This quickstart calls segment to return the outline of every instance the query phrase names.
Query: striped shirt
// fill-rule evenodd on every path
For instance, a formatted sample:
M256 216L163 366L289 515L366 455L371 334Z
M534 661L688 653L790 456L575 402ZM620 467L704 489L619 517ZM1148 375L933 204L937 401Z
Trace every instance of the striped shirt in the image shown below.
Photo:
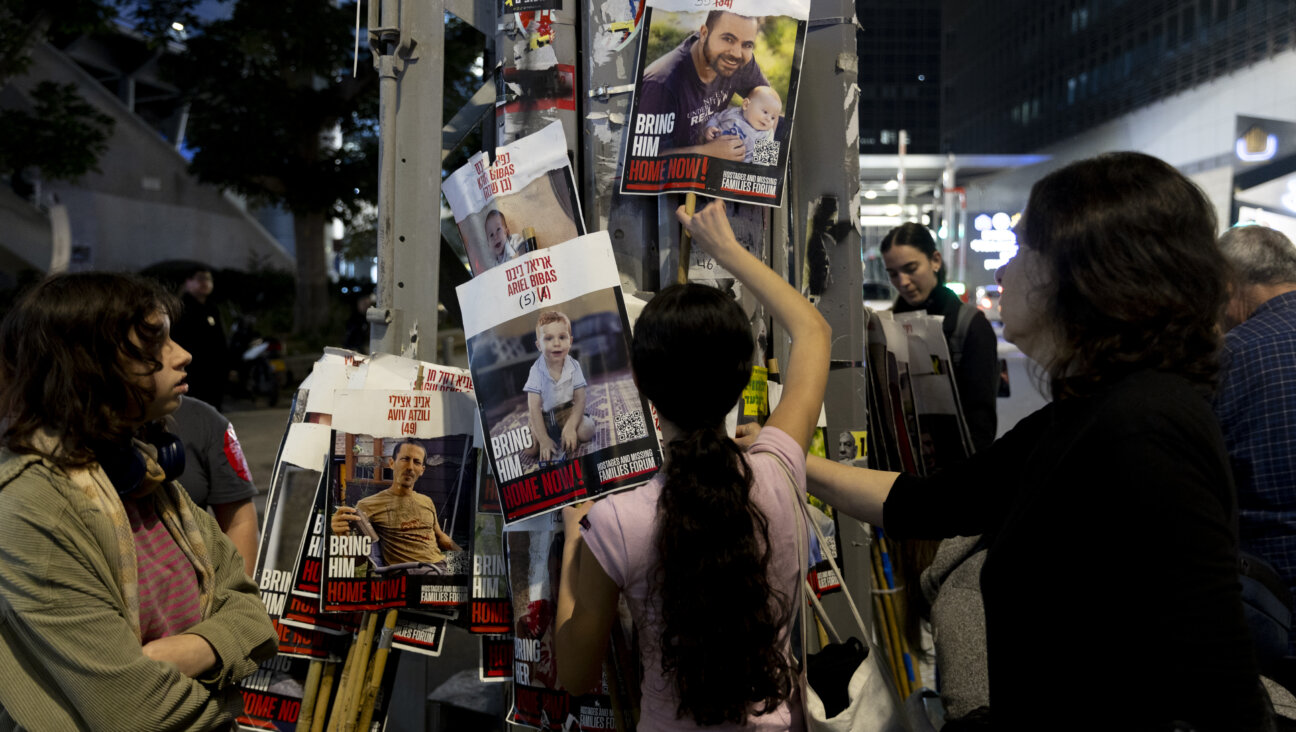
M153 502L146 498L142 501L122 500L135 538L139 586L141 643L182 633L201 620L201 603L195 570L156 513Z

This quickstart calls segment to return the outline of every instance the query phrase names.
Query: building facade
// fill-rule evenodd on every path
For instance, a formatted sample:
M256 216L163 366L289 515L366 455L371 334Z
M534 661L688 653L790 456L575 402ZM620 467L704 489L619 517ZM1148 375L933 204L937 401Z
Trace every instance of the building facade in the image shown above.
M953 0L943 3L942 74L942 151L1016 153L1040 150L1064 139L1276 57L1296 47L1296 3L1285 0Z

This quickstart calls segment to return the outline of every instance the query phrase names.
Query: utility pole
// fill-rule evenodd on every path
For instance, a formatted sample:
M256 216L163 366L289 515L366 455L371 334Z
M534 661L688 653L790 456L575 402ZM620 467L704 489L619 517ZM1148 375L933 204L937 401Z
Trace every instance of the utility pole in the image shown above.
M832 361L825 397L829 443L841 432L867 430L867 373L863 363L866 345L861 231L859 219L858 60L856 49L857 23L852 0L813 0L800 79L798 109L813 112L799 115L794 125L787 199L783 209L774 211L776 221L786 222L786 238L780 237L776 223L773 250L776 254L789 248L794 252L785 276L818 301L818 308L833 330ZM842 519L838 543L846 581L857 597L868 597L871 586L866 539L857 521ZM849 613L840 594L825 598L828 611L849 626ZM776 334L776 354L786 364L786 340L780 330ZM809 263L810 280L799 284L801 262ZM866 622L871 622L871 607L866 602L860 608ZM817 292L819 279L824 280L823 290ZM826 267L826 273L816 274L817 267Z
M546 15L551 38L534 38L538 26L518 29L520 14L498 17L495 2L475 0L373 0L369 13L369 39L380 78L380 163L377 303L366 314L372 326L371 351L435 360L441 225L441 162L474 126L487 119L486 149L508 143L560 118L581 190L582 210L588 230L609 230L619 270L630 289L655 291L672 279L679 227L672 215L682 196L621 196L615 192L638 46L632 5L581 3ZM765 248L773 267L813 299L835 332L826 400L829 435L867 428L863 275L859 214L857 24L852 0L812 0L800 79L798 108L808 111L795 120L784 206L746 216L748 226L764 226ZM471 101L443 126L444 14L450 11L486 35L488 59L500 58ZM871 588L864 535L857 522L843 521L839 545L847 581L861 597ZM514 105L531 88L558 88L571 77L573 109ZM426 696L427 668L402 659L402 681L407 692ZM787 338L776 324L768 353L787 363ZM557 72L535 66L541 45L551 46ZM848 618L841 597L828 597L829 613ZM424 728L412 709L403 723ZM861 610L870 622L867 602Z

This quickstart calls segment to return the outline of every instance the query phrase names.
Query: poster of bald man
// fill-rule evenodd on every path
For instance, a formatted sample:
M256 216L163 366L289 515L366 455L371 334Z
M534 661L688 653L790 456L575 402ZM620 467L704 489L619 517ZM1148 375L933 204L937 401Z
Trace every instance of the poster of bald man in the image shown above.
M779 206L781 204L810 0L646 0L647 8L640 38L638 73L623 160L621 193L646 195L691 191L738 202Z

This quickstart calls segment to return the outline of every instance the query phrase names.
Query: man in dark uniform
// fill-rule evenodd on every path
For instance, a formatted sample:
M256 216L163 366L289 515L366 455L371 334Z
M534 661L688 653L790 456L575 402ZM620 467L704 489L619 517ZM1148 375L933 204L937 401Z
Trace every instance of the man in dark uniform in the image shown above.
M191 354L193 359L188 368L189 395L206 402L219 411L222 407L225 385L228 379L228 357L226 336L222 325L219 311L209 300L215 285L211 271L205 267L196 267L190 273L183 285L181 314L171 329L172 338Z

